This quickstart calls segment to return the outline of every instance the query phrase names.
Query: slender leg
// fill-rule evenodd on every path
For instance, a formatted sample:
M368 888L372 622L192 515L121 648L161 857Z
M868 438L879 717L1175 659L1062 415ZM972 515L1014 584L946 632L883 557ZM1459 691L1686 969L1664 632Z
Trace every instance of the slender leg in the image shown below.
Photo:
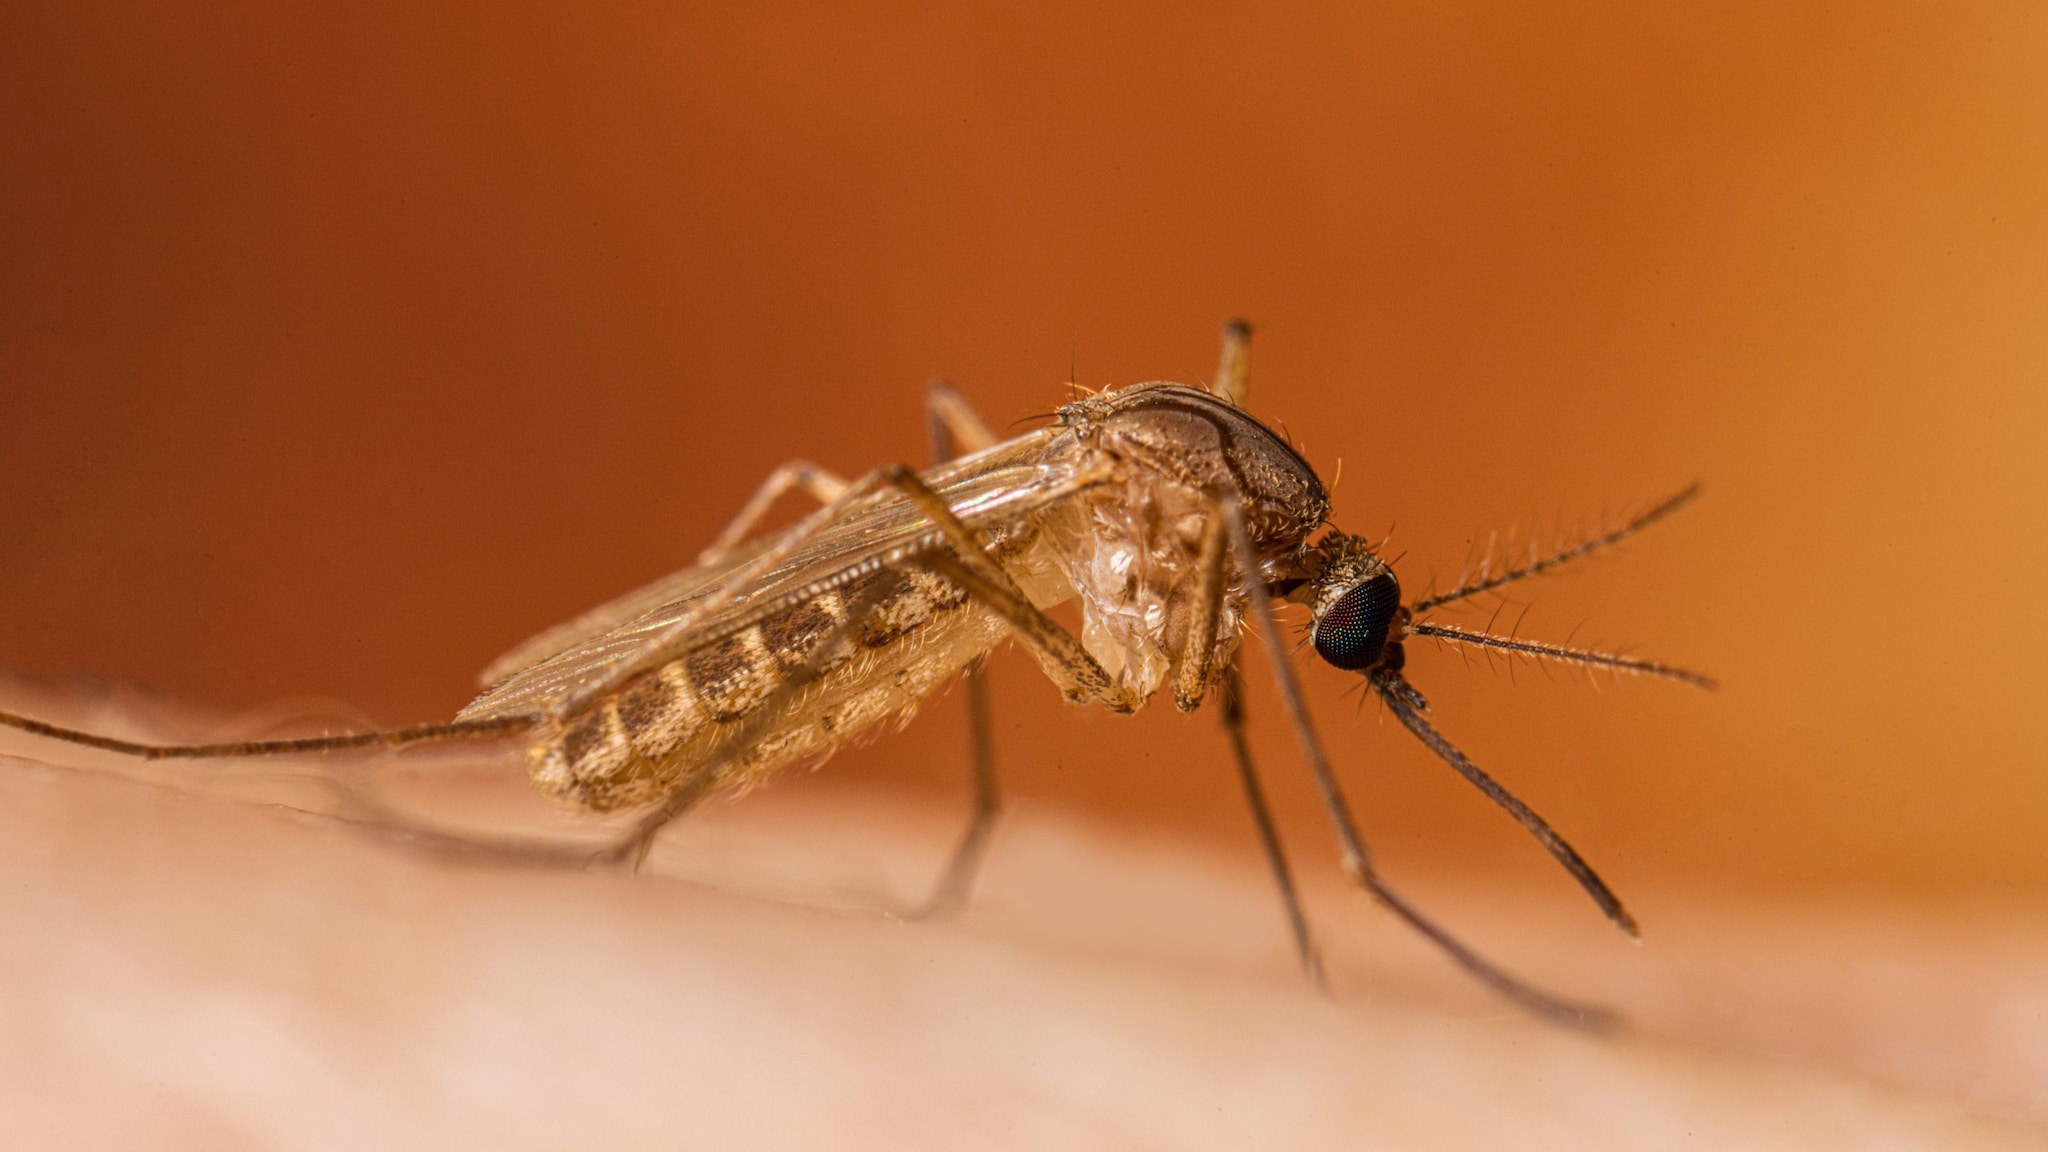
M848 488L848 481L808 461L796 460L783 464L769 475L732 521L698 557L700 565L717 561L748 537L777 500L793 488L800 488L822 505L830 503ZM936 381L928 389L926 407L937 458L942 463L963 452L979 451L998 442L994 434L966 400L948 382Z
M993 736L984 665L975 661L963 674L969 734L970 785L973 805L970 820L934 889L916 915L921 918L949 915L966 907L1002 805L994 759ZM962 450L973 452L992 445L996 438L963 397L945 381L933 382L926 395L929 429L935 459L942 463L952 459Z
M935 381L927 391L927 413L936 457L942 463L960 454L979 451L997 443L997 437L966 400L947 381Z
M389 806L357 785L334 780L342 811L332 814L293 809L295 815L344 825L357 832L401 845L406 849L454 859L524 867L574 869L586 867L593 861L593 849L585 844L556 844L542 840L451 831L417 819Z
M1235 494L1225 495L1219 506L1230 530L1238 561L1252 582L1248 603L1302 751L1322 797L1338 840L1346 872L1375 900L1429 940L1467 972L1522 1008L1552 1021L1589 1030L1603 1030L1618 1022L1610 1012L1557 997L1520 980L1473 951L1389 887L1379 876L1329 764L1308 712L1268 597L1259 583L1257 560Z
M159 744L124 740L57 725L9 712L0 712L0 724L40 736L147 760L227 758L319 753L376 747L391 748L456 740L499 741L526 734L540 725L545 718L538 715L518 715L452 723L419 725L400 729L316 737L189 744Z
M691 774L656 806L638 819L630 831L590 858L595 862L624 866L636 874L643 866L660 831L675 819L689 811L716 790L722 774L717 769L723 765L713 765Z
M969 721L971 784L974 804L969 825L958 842L937 885L915 916L922 918L950 915L964 908L969 901L979 868L1003 805L995 769L986 682L976 666L964 675Z
M1306 975L1319 990L1328 990L1325 973L1276 828L1245 737L1241 679L1234 661L1224 672L1220 685L1222 723L1233 750L1245 796L1283 903L1300 962Z
M1226 581L1227 529L1222 515L1211 514L1205 523L1197 561L1198 580L1194 597L1196 604L1174 677L1173 689L1176 708L1185 713L1197 708L1210 684Z
M698 564L712 564L727 554L750 534L779 498L793 488L801 488L823 505L830 504L848 488L847 481L807 461L795 460L781 465L768 476L731 522L698 557Z
M1222 613L1229 535L1225 516L1220 511L1208 517L1198 553L1194 616L1190 623L1173 683L1176 706L1184 712L1196 709L1213 678L1218 690L1222 724L1233 751L1247 802L1278 888L1304 972L1318 989L1327 989L1324 971L1245 736L1241 681L1235 657L1219 670L1214 668L1215 645ZM1225 364L1231 361L1226 342Z
M1221 356L1216 378L1212 388L1215 394L1234 405L1242 407L1248 394L1248 363L1251 326L1242 319L1234 319L1225 324Z
M899 491L933 522L947 543L947 549L917 557L916 563L949 579L1004 618L1067 697L1078 702L1097 702L1117 712L1131 713L1142 701L1128 690L1116 684L1073 635L1031 603L972 532L913 472L900 464L880 470L881 482Z

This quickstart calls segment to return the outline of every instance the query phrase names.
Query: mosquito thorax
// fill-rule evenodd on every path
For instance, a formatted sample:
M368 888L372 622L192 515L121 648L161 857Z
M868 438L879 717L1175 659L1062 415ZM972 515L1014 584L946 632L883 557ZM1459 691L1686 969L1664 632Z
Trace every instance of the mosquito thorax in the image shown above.
M1200 492L1236 491L1242 501L1246 525L1255 548L1265 557L1292 556L1323 523L1329 511L1328 493L1316 473L1283 436L1241 408L1212 393L1179 384L1156 382L1130 386L1064 405L1058 411L1058 419L1079 440L1141 467L1148 474Z
M1363 539L1333 532L1315 547L1312 564L1313 574L1298 596L1310 605L1312 616L1312 643L1319 656L1335 667L1348 671L1366 672L1390 663L1398 668L1401 657L1399 638L1395 633L1405 618L1398 581L1387 565L1370 551Z

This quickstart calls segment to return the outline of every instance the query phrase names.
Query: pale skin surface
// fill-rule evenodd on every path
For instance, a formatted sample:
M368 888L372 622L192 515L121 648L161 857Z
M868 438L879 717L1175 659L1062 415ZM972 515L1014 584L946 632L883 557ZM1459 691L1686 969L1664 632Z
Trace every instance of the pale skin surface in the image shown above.
M2046 923L1986 911L1932 918L1889 907L1716 905L1674 890L1639 893L1661 928L1643 950L1618 944L1604 928L1485 886L1425 885L1432 909L1469 926L1534 975L1566 980L1629 1012L1637 1028L1600 1041L1532 1021L1474 986L1342 883L1318 844L1303 885L1324 940L1333 994L1319 997L1297 971L1267 877L1251 849L1225 856L1073 823L1028 804L1003 826L972 911L957 919L905 924L957 831L956 805L878 793L818 776L700 811L661 841L641 878L459 863L261 801L324 806L302 771L179 777L92 754L57 757L10 733L5 747L84 767L0 759L0 900L9 930L0 957L0 1143L81 1147L782 1147L2023 1148L2048 1138L2048 1056L2039 1041ZM509 767L428 756L380 785L398 802L484 826L562 832Z

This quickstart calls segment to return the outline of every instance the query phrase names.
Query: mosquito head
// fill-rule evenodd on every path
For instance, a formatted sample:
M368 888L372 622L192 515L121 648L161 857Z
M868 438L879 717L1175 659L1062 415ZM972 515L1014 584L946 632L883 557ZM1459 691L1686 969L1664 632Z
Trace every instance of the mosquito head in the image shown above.
M1384 667L1398 670L1402 662L1399 631L1404 631L1406 611L1402 606L1399 582L1385 562L1373 553L1363 538L1332 531L1310 551L1309 578L1291 597L1310 606L1312 614L1312 644L1319 655L1333 666L1347 671L1368 672Z

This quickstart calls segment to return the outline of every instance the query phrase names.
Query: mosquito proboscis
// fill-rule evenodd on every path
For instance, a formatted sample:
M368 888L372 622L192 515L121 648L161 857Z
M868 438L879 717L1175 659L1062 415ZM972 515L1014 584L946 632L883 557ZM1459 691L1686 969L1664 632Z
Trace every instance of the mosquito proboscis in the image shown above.
M802 460L777 468L694 565L537 636L486 668L483 693L448 723L332 736L178 745L127 741L0 711L0 724L57 740L150 759L272 756L477 740L520 744L539 789L589 811L638 813L629 830L597 852L463 838L378 811L378 821L424 842L524 860L640 864L662 827L709 796L756 783L791 765L815 762L965 677L974 814L924 910L940 912L965 903L1000 809L982 661L1007 638L1020 642L1067 698L1128 714L1164 690L1183 712L1214 696L1304 970L1320 986L1322 963L1244 736L1241 636L1257 636L1353 881L1476 978L1538 1016L1596 1028L1609 1014L1532 986L1475 952L1387 884L1375 865L1312 722L1275 613L1276 601L1307 607L1313 650L1332 668L1359 674L1401 725L1527 829L1626 934L1637 935L1636 919L1568 841L1442 735L1406 672L1406 642L1417 637L1516 656L1713 687L1705 676L1657 661L1431 621L1427 612L1481 597L1617 544L1695 497L1690 487L1609 531L1517 564L1483 568L1448 591L1404 603L1394 571L1366 540L1329 527L1328 489L1287 439L1247 412L1249 327L1229 324L1216 379L1206 388L1157 381L1075 398L1044 427L1002 441L949 385L933 385L926 409L940 465L920 472L894 464L849 481ZM789 491L806 492L820 507L790 527L759 534L761 519ZM1084 626L1077 636L1046 611L1075 600Z

